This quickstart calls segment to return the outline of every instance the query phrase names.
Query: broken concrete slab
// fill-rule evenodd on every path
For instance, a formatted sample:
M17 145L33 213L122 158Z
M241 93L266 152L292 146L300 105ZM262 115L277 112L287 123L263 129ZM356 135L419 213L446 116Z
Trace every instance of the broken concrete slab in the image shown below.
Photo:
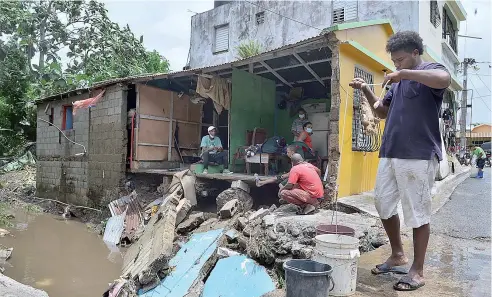
M176 224L177 225L179 225L186 217L191 209L192 206L190 201L188 199L184 198L182 199L181 199L177 207Z
M178 233L187 233L192 231L197 228L204 222L205 222L205 217L203 212L198 212L200 213L191 214L185 221L178 225L177 229L176 229Z
M225 233L226 238L229 243L237 241L238 236L239 238L239 234L236 230L232 229Z
M249 193L250 193L250 189L249 185L244 182L240 180L236 180L238 181L233 181L231 185L231 188L237 189L241 189L246 192Z
M263 218L263 222L264 226L269 227L269 226L273 226L275 222L275 216L271 214L264 216Z
M193 234L189 241L183 245L176 255L169 261L170 272L161 282L158 286L146 293L139 292L139 296L150 297L160 297L185 296L196 281L200 274L202 268L212 256L217 248L217 242L224 230L222 229L201 233Z
M138 278L143 275L148 276L144 278L151 280L150 276L155 275L164 269L168 269L168 263L172 255L173 249L173 243L175 232L176 212L176 208L179 201L175 197L172 199L168 199L166 203L162 205L157 213L153 215L148 223L142 236L138 241L131 245L124 257L123 264L123 271L122 275L130 279L138 281Z
M239 203L238 199L234 199L229 201L220 209L219 214L222 219L226 219L230 218L237 212L238 208L238 203Z
M0 261L5 261L9 259L10 258L13 251L13 248L2 248L0 244Z
M253 221L257 219L261 219L267 215L270 214L270 210L268 209L262 208L260 209L259 209L248 217L248 221Z
M241 189L230 188L225 190L218 195L216 199L217 209L218 213L222 207L228 202L236 198L239 202L238 207L238 212L245 212L251 210L253 206L253 198L248 193Z
M0 237L5 237L5 236L10 234L10 232L8 230L0 228Z
M233 256L219 260L206 282L202 293L202 297L259 297L266 293L275 290L275 285L265 268L259 265L253 260L242 254L237 256Z
M248 219L244 217L239 217L237 221L237 223L235 227L240 231L242 231L246 226L248 222Z
M0 296L17 297L49 297L47 293L45 292L31 287L20 283L0 273Z

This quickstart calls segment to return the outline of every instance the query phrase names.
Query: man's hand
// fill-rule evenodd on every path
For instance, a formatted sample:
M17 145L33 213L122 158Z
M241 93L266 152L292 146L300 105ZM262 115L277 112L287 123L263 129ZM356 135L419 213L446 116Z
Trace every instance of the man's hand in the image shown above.
M222 152L223 151L223 147L215 147L215 150L219 151L217 152Z
M388 81L389 81L389 84L396 83L400 82L402 78L402 72L400 71L396 71L389 74L385 75L382 85L383 88Z
M349 87L350 86L355 89L362 89L366 87L367 87L367 83L361 78L355 78L349 83Z

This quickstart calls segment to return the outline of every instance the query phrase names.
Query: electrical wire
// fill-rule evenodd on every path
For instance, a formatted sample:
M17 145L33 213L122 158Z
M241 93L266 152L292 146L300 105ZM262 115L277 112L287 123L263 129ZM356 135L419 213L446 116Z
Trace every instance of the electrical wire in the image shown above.
M76 145L82 146L83 150L84 150L82 155L86 155L87 153L86 147L85 146L70 139L66 136L66 135L59 127L52 123L48 121L41 118L36 118L39 120L55 127L68 141ZM79 154L75 154L77 155L81 155L80 152Z
M479 79L485 86L489 91L490 92L492 92L490 88L488 86L482 79L480 76L481 75L477 75Z
M475 89L477 92L478 96L479 95L478 99L479 97L484 104L488 110L492 112L492 111L485 101L484 102L483 97L487 97L485 96L481 96L481 95L478 91L478 90L474 84L472 80L469 80L469 81L472 85L474 90Z

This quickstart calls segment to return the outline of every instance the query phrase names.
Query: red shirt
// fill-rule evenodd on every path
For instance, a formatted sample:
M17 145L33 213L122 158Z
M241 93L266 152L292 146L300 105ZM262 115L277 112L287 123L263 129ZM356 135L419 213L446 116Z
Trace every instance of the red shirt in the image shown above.
M311 149L313 149L311 136L306 131L302 131L304 132L301 132L301 137L302 135L306 135L306 136L303 142Z
M314 165L307 163L302 163L293 167L290 171L289 176L288 183L293 184L298 184L300 188L309 193L311 197L316 198L322 198L324 195L323 185L319 176L315 169Z

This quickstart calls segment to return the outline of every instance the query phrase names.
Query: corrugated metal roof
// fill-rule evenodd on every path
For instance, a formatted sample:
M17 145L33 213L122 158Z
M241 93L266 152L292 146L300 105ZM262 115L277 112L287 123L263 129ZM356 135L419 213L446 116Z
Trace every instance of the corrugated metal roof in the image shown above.
M144 74L121 78L116 78L96 83L90 87L73 90L36 100L36 103L53 100L62 99L62 97L66 97L71 94L78 94L82 92L88 92L92 90L115 84L120 83L143 81L166 78L178 75L183 76L186 74L195 74L203 72L205 70L210 70L216 68L230 68L248 64L253 61L258 60L259 57L270 55L275 52L289 49L323 39L325 35L319 35L299 41L295 43L276 48L251 57L215 65L165 73Z
M108 206L113 216L118 216L126 211L126 215L124 220L125 224L123 232L120 234L120 238L127 238L132 242L135 238L135 234L139 228L143 223L142 209L138 201L137 196L135 192L134 192L128 196L125 196L111 202Z

